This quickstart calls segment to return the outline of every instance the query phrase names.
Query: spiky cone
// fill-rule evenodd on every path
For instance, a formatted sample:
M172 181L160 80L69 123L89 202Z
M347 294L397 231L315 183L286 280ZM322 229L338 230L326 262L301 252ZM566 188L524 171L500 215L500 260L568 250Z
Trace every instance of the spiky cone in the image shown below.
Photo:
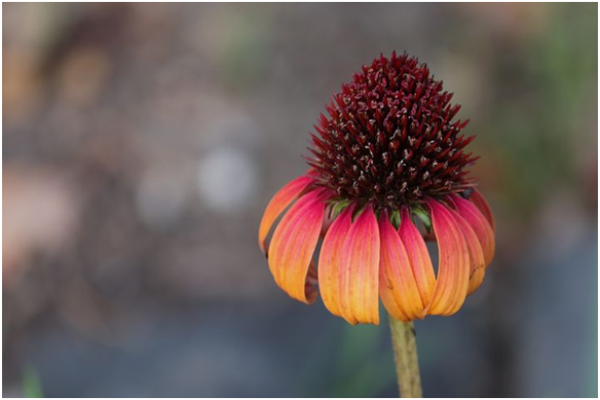
M477 189L475 180L469 177L467 169L477 158L463 149L475 138L461 133L468 121L454 120L461 106L450 105L452 95L443 89L442 82L434 79L427 66L404 54L398 57L394 52L389 59L382 55L355 75L350 83L344 84L326 107L327 115L321 114L311 138L308 172L287 184L272 198L265 211L259 230L259 245L266 256L272 274L277 284L292 297L304 303L314 303L319 293L327 310L351 323L379 324L379 298L392 318L406 322L432 315L450 316L460 309L466 297L480 287L495 251L494 220L489 205ZM436 240L439 253L436 270L426 245L426 240ZM280 220L267 245L267 236L280 215Z

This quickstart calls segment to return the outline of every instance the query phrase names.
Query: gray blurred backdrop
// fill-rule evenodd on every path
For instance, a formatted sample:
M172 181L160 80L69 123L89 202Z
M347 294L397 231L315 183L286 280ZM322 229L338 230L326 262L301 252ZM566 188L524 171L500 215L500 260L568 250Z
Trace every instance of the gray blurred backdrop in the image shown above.
M463 107L458 117L472 119L466 131L479 137L470 147L482 157L473 170L497 215L497 255L483 286L454 318L431 317L416 324L425 396L598 396L597 51L597 4L489 4L442 5L432 4L261 4L3 4L3 389L6 396L395 396L396 388L387 324L353 327L327 313L320 302L310 307L292 301L276 287L255 241L264 205L281 186L307 169L302 159L311 127L331 94L361 66L380 54L406 50L424 61Z

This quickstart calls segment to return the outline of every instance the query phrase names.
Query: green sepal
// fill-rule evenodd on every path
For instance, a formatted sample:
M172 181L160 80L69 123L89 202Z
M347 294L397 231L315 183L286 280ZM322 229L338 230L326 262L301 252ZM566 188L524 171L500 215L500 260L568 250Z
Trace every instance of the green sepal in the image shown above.
M400 212L397 210L395 211L393 211L390 216L390 221L395 228L397 230L398 230L400 226L401 220Z
M366 209L367 205L368 204L364 204L358 208L356 208L353 214L353 216L352 221L354 222L357 218L358 216L362 214L362 212Z
M416 216L420 219L429 235L432 231L432 223L431 218L428 211L422 206L418 204L412 206L411 209L412 214Z
M350 205L350 201L348 200L339 200L332 204L330 213L330 217L332 220L338 217L343 211L346 208Z

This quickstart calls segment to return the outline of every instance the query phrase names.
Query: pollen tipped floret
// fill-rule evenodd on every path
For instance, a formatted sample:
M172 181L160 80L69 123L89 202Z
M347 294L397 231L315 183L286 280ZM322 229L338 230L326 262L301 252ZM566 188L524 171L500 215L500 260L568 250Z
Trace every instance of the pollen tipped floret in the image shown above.
M436 197L465 190L474 184L466 176L465 167L477 159L462 149L475 138L459 134L469 121L453 121L461 106L449 104L453 94L444 91L442 82L434 79L426 65L405 54L398 56L394 52L389 59L382 55L353 76L352 82L343 85L341 90L326 107L328 116L322 114L315 128L317 134L312 134L310 151L313 155L306 161L318 172L317 184L335 191L337 199L347 199L373 203L376 208L392 210L428 197Z

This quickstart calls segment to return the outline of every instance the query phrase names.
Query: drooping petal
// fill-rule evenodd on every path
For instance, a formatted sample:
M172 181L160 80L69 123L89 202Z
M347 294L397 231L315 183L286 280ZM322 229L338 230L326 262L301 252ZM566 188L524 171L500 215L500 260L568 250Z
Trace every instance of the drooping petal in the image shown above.
M494 232L496 228L495 219L493 213L489 204L485 198L481 194L477 189L474 189L469 198L469 199L483 214L489 223Z
M258 237L259 245L265 255L267 250L266 239L268 234L273 224L277 218L289 205L313 180L313 178L306 176L300 176L290 182L277 192L270 201L265 210L260 224Z
M280 222L275 231L269 247L268 263L277 284L293 298L306 303L310 302L306 293L306 281L309 268L320 233L325 207L321 194L322 190L315 190L304 195L293 205Z
M352 223L352 218L354 207L349 206L333 221L326 234L321 248L318 265L319 285L322 299L327 309L333 314L338 316L342 316L340 307L342 264L343 247Z
M468 248L463 235L452 213L445 206L430 198L427 202L431 210L432 223L439 249L439 259L437 283L435 292L428 313L438 315L451 315L458 311L466 298L469 283L470 267L470 257Z
M380 262L380 293L382 301L387 311L395 318L404 321L410 321L414 319L423 317L424 306L412 271L411 264L404 246L397 232L389 221L387 214L383 212L379 221L381 247Z
M495 242L494 231L486 218L475 205L459 196L453 195L452 200L456 207L456 212L468 222L473 229L479 240L483 251L486 267L492 261L495 251Z
M409 212L407 208L403 208L401 215L401 223L399 229L399 236L406 250L417 286L424 306L426 307L431 303L436 285L436 278L434 268L425 242L421 234L412 221Z
M377 220L371 206L367 205L354 222L349 230L342 252L342 266L340 306L342 315L350 324L365 323L379 324L379 276L380 240Z
M479 240L475 232L468 222L461 216L455 212L452 212L454 218L463 234L469 252L470 266L470 273L469 286L467 291L467 295L473 293L482 283L485 276L485 267L486 265L483 251Z

